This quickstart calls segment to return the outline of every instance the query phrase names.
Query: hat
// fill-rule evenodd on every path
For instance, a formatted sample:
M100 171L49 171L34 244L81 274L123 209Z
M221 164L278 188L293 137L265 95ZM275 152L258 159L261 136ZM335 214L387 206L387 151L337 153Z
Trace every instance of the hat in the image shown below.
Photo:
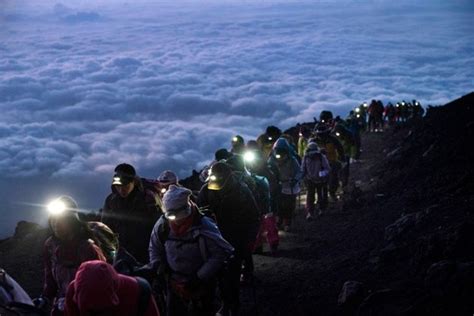
M320 135L322 134L326 134L330 132L331 128L329 125L323 124L318 124L316 127L316 134Z
M227 149L223 148L221 148L215 152L215 160L218 161L227 159L232 156L232 152L231 154Z
M237 135L232 138L232 144L237 145L237 144L240 145L244 145L245 143L243 137L239 135Z
M305 153L308 154L319 153L320 151L319 147L318 146L315 142L310 142L307 147Z
M114 175L112 185L126 185L135 180L136 174L135 168L131 165L129 164L123 163L116 166Z
M163 172L162 172L158 178L157 180L162 184L166 185L170 184L174 184L178 183L178 178L176 174L173 171L167 170Z
M175 220L185 218L191 214L191 208L189 203L192 192L188 188L180 187L175 185L171 185L168 190L163 197L163 208L166 218L170 220Z
M212 166L210 171L208 183L208 189L211 190L221 190L223 189L232 173L232 171L231 167L227 164L223 162L218 162Z

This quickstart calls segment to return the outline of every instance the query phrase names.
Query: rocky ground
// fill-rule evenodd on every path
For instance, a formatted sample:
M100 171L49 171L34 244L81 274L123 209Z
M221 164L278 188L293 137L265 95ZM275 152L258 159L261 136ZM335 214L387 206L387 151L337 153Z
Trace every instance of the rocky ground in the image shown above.
M430 109L423 120L387 130L383 133L364 134L362 161L352 166L350 187L338 202L332 203L328 213L310 222L305 221L300 208L289 233L282 233L280 251L274 257L269 254L255 255L256 267L256 296L248 285L243 291L243 315L359 315L472 315L474 311L474 237L473 202L474 174L472 149L474 129L473 117L474 93L441 107ZM46 232L31 224L21 223L14 237L0 242L0 264L33 296L39 295L41 288L41 249Z

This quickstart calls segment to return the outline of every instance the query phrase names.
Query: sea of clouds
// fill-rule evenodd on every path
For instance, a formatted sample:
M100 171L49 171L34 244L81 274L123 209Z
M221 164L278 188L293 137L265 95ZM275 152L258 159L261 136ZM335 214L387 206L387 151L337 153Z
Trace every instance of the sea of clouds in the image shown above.
M39 220L45 216L39 205L58 194L72 194L83 208L99 209L108 191L114 165L127 161L136 166L141 175L152 178L165 169L175 170L182 178L188 176L192 169L200 169L211 159L216 148L228 147L231 136L237 133L248 139L256 137L270 123L286 129L298 122L309 121L323 109L329 109L344 117L353 106L374 98L389 101L418 99L424 104L441 104L474 90L474 7L470 1L407 1L394 4L389 1L322 1L308 2L284 1L166 2L74 1L0 1L0 174L1 219L0 236L9 234L16 221L22 218Z

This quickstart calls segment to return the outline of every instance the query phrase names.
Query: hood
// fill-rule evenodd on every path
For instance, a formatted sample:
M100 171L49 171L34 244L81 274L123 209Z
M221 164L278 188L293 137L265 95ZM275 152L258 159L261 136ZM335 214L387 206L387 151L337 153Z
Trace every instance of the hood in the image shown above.
M273 146L273 150L277 149L281 149L286 150L289 154L290 150L290 145L286 139L282 137L280 137L275 143Z
M120 277L112 266L102 261L95 260L82 263L77 272L74 283L75 294L73 298L81 311L109 309L110 308L119 305L119 298L117 294L120 282Z

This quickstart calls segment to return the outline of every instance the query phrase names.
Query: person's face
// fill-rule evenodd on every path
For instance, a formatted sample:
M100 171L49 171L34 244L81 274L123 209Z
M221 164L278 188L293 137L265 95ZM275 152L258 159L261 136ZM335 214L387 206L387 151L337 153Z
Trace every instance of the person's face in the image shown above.
M72 230L72 226L70 222L64 217L59 216L55 217L51 217L51 227L55 236L59 239L64 240L69 239L69 237L73 234Z
M115 187L117 192L122 198L126 198L133 190L135 186L135 184L133 181L128 184L124 185L116 185Z

